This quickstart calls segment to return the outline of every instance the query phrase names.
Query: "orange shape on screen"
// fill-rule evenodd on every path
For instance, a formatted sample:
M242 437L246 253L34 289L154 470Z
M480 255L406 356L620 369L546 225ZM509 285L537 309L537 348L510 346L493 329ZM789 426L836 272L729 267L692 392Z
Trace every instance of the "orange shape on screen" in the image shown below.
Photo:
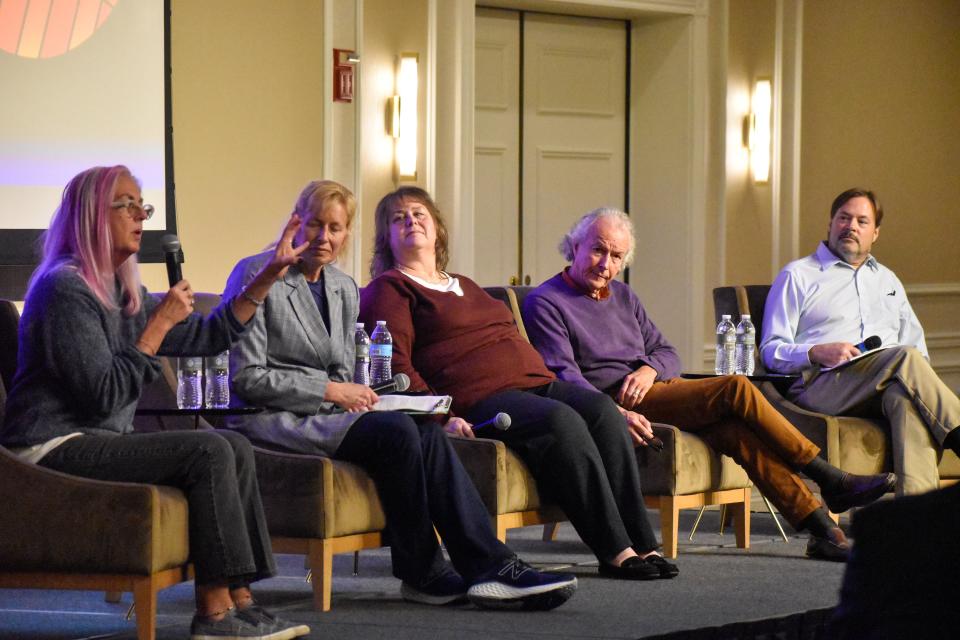
M3 0L0 4L0 50L27 58L50 58L64 54L86 41L99 28L104 24L119 0Z

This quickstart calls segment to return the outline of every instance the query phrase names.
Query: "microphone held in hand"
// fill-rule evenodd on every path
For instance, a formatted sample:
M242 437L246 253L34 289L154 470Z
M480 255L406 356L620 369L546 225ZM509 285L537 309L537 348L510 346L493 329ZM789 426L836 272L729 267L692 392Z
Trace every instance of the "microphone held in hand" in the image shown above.
M644 438L645 442L653 449L658 452L662 451L664 447L664 443L658 436L653 436L649 438Z
M489 431L490 428L502 431L508 430L512 422L509 414L502 412L498 412L494 417L473 426L472 429L475 435L479 435L484 431Z
M183 279L180 265L183 259L180 241L176 235L168 234L161 237L161 242L162 248L165 254L165 260L169 286L172 287Z
M879 348L882 344L881 340L878 336L874 335L867 338L862 342L854 346L862 353L868 351Z
M379 395L383 395L391 393L406 391L410 385L410 379L405 373L396 373L390 380L371 386L371 390Z

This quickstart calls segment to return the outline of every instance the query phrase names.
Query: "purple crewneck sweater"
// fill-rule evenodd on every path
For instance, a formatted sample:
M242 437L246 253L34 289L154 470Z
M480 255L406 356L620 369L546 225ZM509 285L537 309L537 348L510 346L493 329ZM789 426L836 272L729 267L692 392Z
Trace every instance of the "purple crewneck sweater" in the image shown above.
M629 286L619 281L609 283L610 296L603 300L597 300L569 286L559 273L527 295L522 309L525 326L531 342L540 353L548 367L562 380L605 391L621 382L624 377L646 363L658 372L657 380L665 380L679 376L681 369L679 357L675 349L664 337L647 315L639 299Z

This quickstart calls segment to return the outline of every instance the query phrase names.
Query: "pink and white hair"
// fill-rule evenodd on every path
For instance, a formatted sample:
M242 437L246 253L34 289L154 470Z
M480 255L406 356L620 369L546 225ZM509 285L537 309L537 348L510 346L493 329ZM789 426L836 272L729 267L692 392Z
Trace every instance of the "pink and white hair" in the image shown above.
M94 167L77 174L65 187L61 201L43 238L43 257L31 280L31 286L43 276L59 268L74 269L101 303L109 309L121 308L126 315L134 315L139 311L141 303L140 278L136 256L131 256L115 270L112 262L113 246L109 225L112 204L118 179L122 176L133 177L128 168L122 165L108 167ZM121 295L120 305L114 297L115 280L120 281Z

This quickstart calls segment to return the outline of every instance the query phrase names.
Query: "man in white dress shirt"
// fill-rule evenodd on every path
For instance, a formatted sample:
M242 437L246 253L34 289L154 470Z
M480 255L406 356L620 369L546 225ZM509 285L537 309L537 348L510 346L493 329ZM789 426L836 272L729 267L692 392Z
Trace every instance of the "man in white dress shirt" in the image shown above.
M851 189L839 195L832 204L827 242L822 242L813 254L787 264L773 283L765 306L761 355L767 370L783 373L802 373L802 378L789 390L790 399L802 407L823 413L885 417L890 423L894 472L898 476L897 495L920 493L939 487L937 467L941 449L950 447L960 455L960 401L929 365L923 330L907 299L903 285L892 271L878 263L869 251L879 235L883 211L873 192L865 189ZM877 335L885 347L858 359L865 339Z

